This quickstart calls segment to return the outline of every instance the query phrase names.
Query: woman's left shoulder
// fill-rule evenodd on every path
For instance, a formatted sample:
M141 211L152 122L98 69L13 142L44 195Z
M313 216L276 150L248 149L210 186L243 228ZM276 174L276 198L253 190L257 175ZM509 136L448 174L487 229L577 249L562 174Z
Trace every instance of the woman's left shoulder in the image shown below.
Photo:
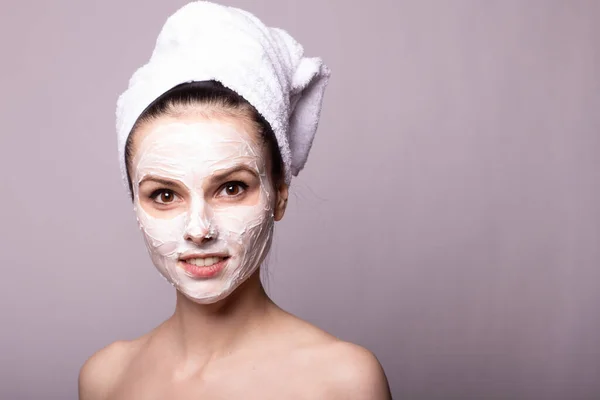
M386 400L391 399L387 378L381 365L374 353L362 346L342 340L315 326L298 318L294 318L288 327L290 332L294 332L295 340L290 341L295 343L292 359L299 368L312 376L314 382L318 382L319 392L318 398L353 400ZM286 336L291 339L291 335Z
M383 369L377 357L369 350L356 344L337 339L326 344L322 344L314 349L318 373L327 378L327 399L370 400L384 400L391 399L388 382Z

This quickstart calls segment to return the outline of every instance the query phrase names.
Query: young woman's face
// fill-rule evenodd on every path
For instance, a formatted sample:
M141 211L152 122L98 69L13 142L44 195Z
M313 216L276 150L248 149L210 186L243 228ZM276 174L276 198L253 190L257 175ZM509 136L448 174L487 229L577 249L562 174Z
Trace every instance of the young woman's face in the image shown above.
M199 303L212 303L224 298L256 271L269 249L272 236L276 192L269 178L265 147L261 139L240 119L231 118L207 119L198 115L175 119L167 117L157 119L143 125L136 131L133 143L133 156L130 170L134 196L134 207L138 222L153 262L162 275L187 297Z

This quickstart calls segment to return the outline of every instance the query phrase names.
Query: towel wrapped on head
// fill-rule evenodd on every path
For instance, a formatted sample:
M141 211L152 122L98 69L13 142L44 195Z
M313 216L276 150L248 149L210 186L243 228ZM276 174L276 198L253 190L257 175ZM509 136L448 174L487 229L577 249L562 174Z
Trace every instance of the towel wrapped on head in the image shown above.
M269 123L276 137L284 165L285 182L289 185L292 175L296 176L304 166L317 129L324 92L331 72L320 58L304 58L303 47L282 29L266 27L258 18L246 11L205 1L196 1L186 5L169 17L161 31L149 62L137 70L130 79L128 89L119 97L116 109L118 144L121 171L126 187L125 147L129 133L139 117L148 105L165 92L182 83L195 81L216 80L245 98Z

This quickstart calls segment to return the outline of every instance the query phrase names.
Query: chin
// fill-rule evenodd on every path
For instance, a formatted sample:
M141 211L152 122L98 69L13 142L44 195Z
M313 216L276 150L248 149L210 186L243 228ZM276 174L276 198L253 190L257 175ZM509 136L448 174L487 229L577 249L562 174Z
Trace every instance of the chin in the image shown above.
M186 276L187 279L182 279L178 285L175 285L176 289L187 298L196 303L201 304L213 304L226 298L230 295L244 282L252 275L249 274L241 279L212 279L204 281L191 279Z
M177 288L177 290L190 300L196 303L206 305L213 304L226 298L232 293L234 292L235 288L218 292L200 293L187 291L181 288Z

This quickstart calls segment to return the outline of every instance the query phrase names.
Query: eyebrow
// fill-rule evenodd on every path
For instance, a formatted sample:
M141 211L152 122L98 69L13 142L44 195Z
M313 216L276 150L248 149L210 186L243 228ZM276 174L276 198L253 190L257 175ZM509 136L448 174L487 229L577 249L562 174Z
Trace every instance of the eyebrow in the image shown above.
M256 171L246 165L240 164L242 165L237 165L235 166L218 173L214 173L212 179L215 180L222 180L231 175L238 172L248 172L252 174L253 176L258 177L258 175Z
M223 180L227 177L235 173L240 172L247 172L252 174L253 176L258 177L257 172L253 169L247 166L242 164L243 165L238 165L225 170L219 173L215 173L211 179L212 180ZM179 183L175 181L170 180L161 178L153 175L146 175L138 184L138 188L145 182L150 181L164 185L168 187L179 187Z
M178 183L170 180L161 178L151 175L146 175L138 184L138 186L141 186L144 182L149 181L155 182L166 186L174 187L178 187L179 185Z

